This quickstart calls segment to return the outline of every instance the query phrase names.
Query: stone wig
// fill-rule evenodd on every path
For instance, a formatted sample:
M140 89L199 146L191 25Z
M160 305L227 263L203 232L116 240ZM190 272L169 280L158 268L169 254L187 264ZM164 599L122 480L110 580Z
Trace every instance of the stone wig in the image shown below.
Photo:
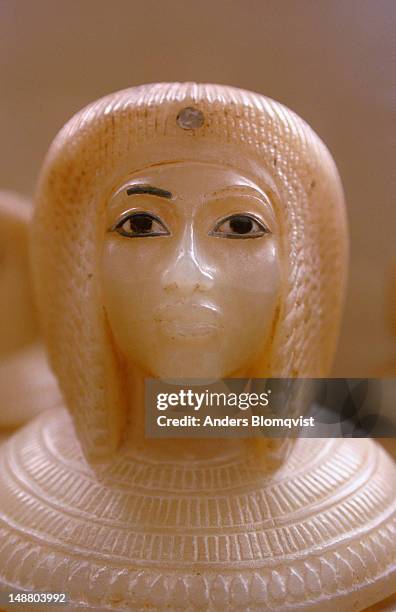
M109 457L118 447L126 413L121 371L101 298L98 268L104 232L104 209L113 191L130 173L152 164L183 159L199 160L235 166L261 185L264 172L271 177L277 192L270 195L280 229L281 254L284 264L284 288L267 362L257 369L260 376L297 377L327 376L332 359L339 328L346 272L347 238L342 188L333 160L323 143L306 123L289 109L266 97L226 86L186 83L144 85L112 94L90 105L75 115L58 134L47 155L38 186L32 234L32 266L39 309L50 359L75 425L85 456L92 461ZM185 130L180 123L180 111L190 107L201 111L199 125Z

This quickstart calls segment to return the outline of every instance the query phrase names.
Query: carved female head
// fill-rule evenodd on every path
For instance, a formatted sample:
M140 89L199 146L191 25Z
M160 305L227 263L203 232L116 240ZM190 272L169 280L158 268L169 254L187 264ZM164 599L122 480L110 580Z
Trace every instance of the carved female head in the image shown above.
M48 155L39 184L33 242L33 259L39 304L50 355L86 454L90 457L108 454L117 444L128 404L123 392L128 369L131 364L149 376L213 377L253 374L263 376L326 376L333 353L338 328L345 277L346 239L342 192L336 170L327 149L307 125L292 112L267 98L229 87L187 84L158 84L129 89L100 100L80 112L61 130Z

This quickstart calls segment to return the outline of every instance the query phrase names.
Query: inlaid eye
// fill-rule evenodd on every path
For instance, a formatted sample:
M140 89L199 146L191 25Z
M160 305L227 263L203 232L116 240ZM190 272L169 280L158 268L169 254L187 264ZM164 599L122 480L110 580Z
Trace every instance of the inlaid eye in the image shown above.
M171 235L168 229L161 219L152 213L136 211L138 212L129 212L122 215L110 229L110 231L116 231L121 235L127 237L150 237Z
M217 222L214 228L210 233L212 236L228 238L256 238L264 235L270 233L269 229L264 224L260 219L249 213L247 213L230 215L218 221Z

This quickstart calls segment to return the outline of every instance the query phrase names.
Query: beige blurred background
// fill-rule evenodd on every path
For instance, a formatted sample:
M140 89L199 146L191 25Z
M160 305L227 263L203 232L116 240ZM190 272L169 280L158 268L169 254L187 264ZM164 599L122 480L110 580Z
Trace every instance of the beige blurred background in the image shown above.
M390 307L385 298L391 277L391 261L396 262L396 208L394 204L395 178L391 147L394 141L393 114L395 103L396 2L392 0L16 0L0 0L0 187L32 195L41 162L50 142L65 121L88 102L115 90L146 82L188 80L223 83L253 90L272 97L291 107L307 120L326 142L336 159L346 191L351 238L351 255L349 285L344 323L334 373L341 376L373 376L385 365L396 370L396 339L390 333Z

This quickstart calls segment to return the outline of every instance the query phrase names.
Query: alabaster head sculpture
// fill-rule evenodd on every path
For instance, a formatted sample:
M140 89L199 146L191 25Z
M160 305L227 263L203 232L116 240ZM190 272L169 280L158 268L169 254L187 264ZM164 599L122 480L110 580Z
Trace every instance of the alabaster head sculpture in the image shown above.
M187 84L155 84L125 90L94 103L75 116L59 134L49 152L39 183L33 235L33 266L39 307L50 357L87 458L109 457L119 446L127 419L134 423L133 382L145 376L167 378L214 378L240 376L313 377L326 375L332 359L340 318L346 267L346 231L342 192L336 168L325 146L304 121L280 105L264 97L228 87Z
M297 438L286 461L283 454L275 469L267 469L271 443L241 440L145 440L141 423L143 378L300 377L327 376L338 331L345 280L347 240L342 192L338 175L327 149L303 120L281 105L259 95L218 85L158 84L129 89L99 100L76 115L57 136L46 159L38 188L32 236L32 263L44 335L81 447L63 409L41 415L0 447L2 503L0 529L0 588L69 593L72 607L96 610L294 610L299 609L360 610L394 592L394 465L372 440Z

